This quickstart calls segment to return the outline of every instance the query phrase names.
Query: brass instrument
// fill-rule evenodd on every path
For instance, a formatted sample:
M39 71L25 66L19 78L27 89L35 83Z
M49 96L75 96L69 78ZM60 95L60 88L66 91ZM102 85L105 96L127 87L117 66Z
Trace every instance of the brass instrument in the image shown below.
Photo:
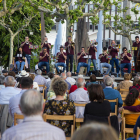
M112 45L114 49L118 49L119 48L120 50L121 44L114 44L116 45Z
M95 42L90 45L92 46L97 46L98 44L98 42Z
M71 46L75 46L75 43L73 42L72 41Z

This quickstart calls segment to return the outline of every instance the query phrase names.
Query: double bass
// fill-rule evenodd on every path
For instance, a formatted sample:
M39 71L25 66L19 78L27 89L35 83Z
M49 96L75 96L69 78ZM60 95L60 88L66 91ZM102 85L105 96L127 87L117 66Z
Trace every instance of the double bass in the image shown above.
M140 72L140 45L139 45L136 58L135 70L138 72Z

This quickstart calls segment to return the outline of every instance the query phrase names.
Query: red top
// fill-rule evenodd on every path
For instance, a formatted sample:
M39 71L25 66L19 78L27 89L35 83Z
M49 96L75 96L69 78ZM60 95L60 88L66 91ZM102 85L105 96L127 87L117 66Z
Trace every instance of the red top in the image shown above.
M86 57L85 53L83 56L82 54L78 61L79 62L77 63L82 62L86 63L87 58L84 58L85 55ZM81 52L76 55L78 56L82 53ZM86 52L86 54L87 54L87 53Z
M70 89L69 94L73 92L77 89L77 85L72 85ZM85 88L84 86L84 90L87 90L86 86Z
M67 55L74 55L74 48L73 50L72 46L69 47L70 52L68 51L68 47L67 46L66 52ZM68 40L65 44L65 46L66 46L70 45L69 44Z
M100 62L103 63L108 63L108 61L107 56L109 55L105 55L101 57ZM103 54L98 55L101 56Z
M64 51L63 54L60 54L58 57L58 62L62 62L65 63L65 59L63 55L64 54L66 57L67 55ZM60 52L57 53L57 54L58 55Z
M140 46L140 41L138 44L135 42L134 42L132 47L137 47L137 50L134 50L134 56L137 56L137 53Z
M41 60L39 61L41 62L48 62L48 56L47 55ZM40 53L40 57L41 55L43 58L44 54L45 53Z
M51 45L50 43L45 44L44 42L43 48L44 47L48 48L47 49L47 53L49 54L49 48L48 44ZM41 46L43 44L42 42Z
M112 55L112 58L116 58L114 57L118 56L118 52L117 49L116 49L111 46L110 45L108 49L109 49L113 48L112 49L110 52L111 57Z
M126 57L128 56L124 56L123 59L124 60L120 62L122 63L130 63L130 60ZM126 54L130 57L132 57L130 53L128 53ZM121 55L122 56L124 53L121 54Z
M30 41L29 44L26 44L26 43L22 46L23 52L26 54L31 55L31 48L30 50L29 45L30 43L32 46L32 43ZM24 43L23 41L22 44Z
M94 48L98 49L95 47L90 47L89 51L89 55L93 56L90 58L92 59L96 59L95 53L95 49Z

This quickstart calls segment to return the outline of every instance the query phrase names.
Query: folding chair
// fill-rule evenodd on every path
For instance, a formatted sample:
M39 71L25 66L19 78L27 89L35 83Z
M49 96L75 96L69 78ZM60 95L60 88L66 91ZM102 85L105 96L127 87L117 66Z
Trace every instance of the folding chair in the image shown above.
M74 102L75 107L85 107L86 103L81 104L75 103ZM84 122L84 119L82 118L76 118L76 122L81 122L79 123Z
M136 140L139 140L140 130L140 128L138 126L137 129Z
M14 125L17 125L17 120L20 119L24 119L24 116L16 113L14 115Z
M121 139L124 140L125 140L125 134L128 133L133 133L133 128L126 128L125 125L125 115L129 115L133 114L137 115L135 114L140 115L140 112L134 112L126 110L123 109L122 114L122 119L121 132Z
M45 85L38 85L39 87L43 87L43 90L41 94L43 97L44 99L44 93L45 95L44 91L45 93L44 88L45 90Z
M111 103L111 102L115 102L116 103L115 108L115 113L110 113L111 116L116 115L117 117L118 113L118 98L112 100L104 99L107 100Z
M120 94L124 94L122 93L127 92L127 95L129 93L129 89L121 89L119 90Z
M70 140L74 132L75 128L75 114L73 115L51 115L43 114L43 118L45 122L48 120L63 120L61 121L65 120L69 121L73 121L73 125L71 125L71 137L66 137L66 140Z
M125 94L121 94L122 101L124 102L124 100L125 100L127 95Z

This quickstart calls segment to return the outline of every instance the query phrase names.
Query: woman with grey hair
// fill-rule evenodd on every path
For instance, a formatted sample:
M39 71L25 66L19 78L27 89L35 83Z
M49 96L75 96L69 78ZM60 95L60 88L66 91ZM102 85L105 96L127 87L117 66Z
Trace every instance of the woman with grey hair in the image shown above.
M4 76L0 76L0 90L3 88L5 88L4 81L5 77Z
M57 81L52 84L52 86L53 90L56 96L55 99L49 100L46 102L44 112L45 113L49 115L71 115L75 114L75 109L74 102L70 100L64 98L64 96L66 92L68 87L65 81L59 78L59 80L55 80ZM47 121L52 124L53 124L58 127L65 131L66 136L69 136L71 131L71 124L74 122L68 121Z

